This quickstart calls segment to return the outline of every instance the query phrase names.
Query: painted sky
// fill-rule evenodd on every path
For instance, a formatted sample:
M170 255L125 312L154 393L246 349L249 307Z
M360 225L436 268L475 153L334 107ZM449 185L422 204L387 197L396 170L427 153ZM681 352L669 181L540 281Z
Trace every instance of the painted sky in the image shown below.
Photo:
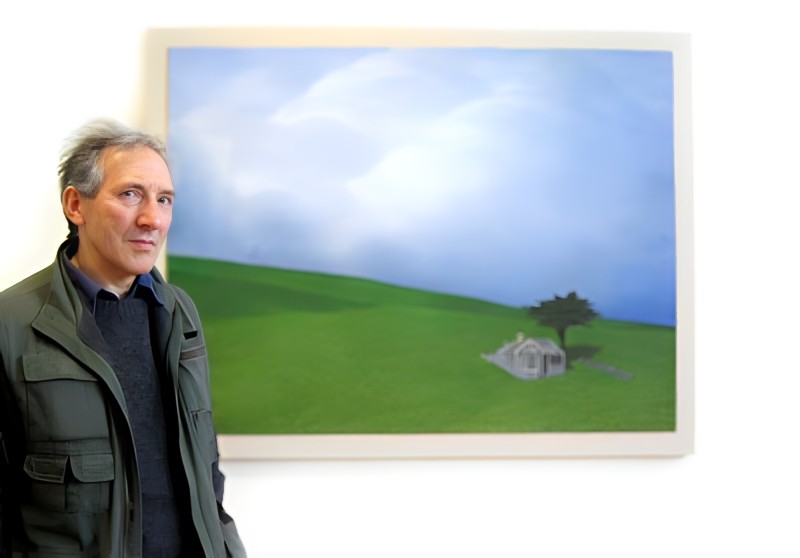
M169 149L177 196L168 252L263 265L365 277L402 285L474 297L514 306L526 306L575 290L606 318L670 325L675 323L675 238L672 56L665 52L576 50L293 48L241 49L178 48L169 52Z

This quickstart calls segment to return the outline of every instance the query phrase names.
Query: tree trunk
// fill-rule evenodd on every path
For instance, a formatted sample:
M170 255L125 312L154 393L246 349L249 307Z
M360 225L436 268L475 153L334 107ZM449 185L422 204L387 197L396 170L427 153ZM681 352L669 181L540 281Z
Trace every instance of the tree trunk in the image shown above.
M557 332L559 337L560 343L562 350L566 350L565 341L566 326L562 328L557 328Z

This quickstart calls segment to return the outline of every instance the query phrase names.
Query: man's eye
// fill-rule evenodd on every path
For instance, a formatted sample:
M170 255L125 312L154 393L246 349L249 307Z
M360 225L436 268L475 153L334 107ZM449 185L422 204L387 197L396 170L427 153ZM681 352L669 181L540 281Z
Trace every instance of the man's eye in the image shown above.
M128 190L130 191L125 191L121 193L119 197L124 201L129 202L135 202L139 199L139 195L136 191Z
M166 206L171 206L175 203L174 202L173 198L167 197L163 197L159 198L159 203Z

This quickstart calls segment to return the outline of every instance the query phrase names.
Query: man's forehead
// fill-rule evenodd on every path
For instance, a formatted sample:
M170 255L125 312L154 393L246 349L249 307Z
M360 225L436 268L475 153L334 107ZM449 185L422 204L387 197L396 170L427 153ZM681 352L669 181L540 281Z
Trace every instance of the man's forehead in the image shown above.
M168 162L160 152L147 145L136 144L134 145L110 146L103 149L101 153L101 159L104 163L116 159L128 159L132 160L153 158L153 156L157 156L164 164L168 166Z
M144 182L155 181L161 183L169 182L169 188L172 188L171 174L167 162L159 152L147 146L121 146L123 147L114 146L105 149L101 158L104 176L104 180L112 177L124 179L148 179Z

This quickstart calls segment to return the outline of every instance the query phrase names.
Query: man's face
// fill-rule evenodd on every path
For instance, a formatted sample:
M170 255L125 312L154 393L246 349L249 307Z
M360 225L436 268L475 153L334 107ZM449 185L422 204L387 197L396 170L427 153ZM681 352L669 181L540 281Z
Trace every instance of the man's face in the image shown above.
M146 147L138 147L130 149L111 148L102 155L104 179L96 196L91 199L74 192L65 196L64 201L68 216L79 226L79 248L74 260L77 266L102 286L120 294L126 293L135 276L149 272L153 267L171 224L174 190L167 165L158 153ZM75 218L70 217L70 209L76 209Z

